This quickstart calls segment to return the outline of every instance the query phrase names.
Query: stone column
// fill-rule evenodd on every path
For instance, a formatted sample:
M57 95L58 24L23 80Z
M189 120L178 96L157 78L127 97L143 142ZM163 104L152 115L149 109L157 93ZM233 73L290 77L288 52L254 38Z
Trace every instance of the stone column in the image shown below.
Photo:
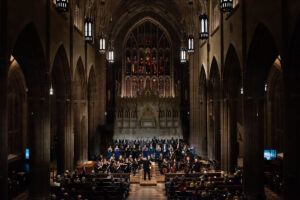
M228 153L229 151L228 166L228 171L232 173L235 169L235 166L237 166L237 107L238 103L236 100L232 99L230 101L230 107L229 124L230 128L229 133L230 134L228 139L229 141L229 146Z
M88 160L88 117L87 100L84 100L82 103L82 109L81 128L82 150L81 155L82 153L82 163L86 163Z
M201 130L200 121L200 95L199 90L200 84L199 80L200 76L199 55L199 40L197 39L195 40L194 41L194 46L198 48L195 48L193 66L194 64L194 84L195 82L194 89L194 111L195 113L194 118L195 116L194 121L195 125L194 126L195 130L194 131L194 138L195 142L194 142L197 153L201 149L200 144L203 139L203 136L201 136L200 128Z
M207 149L208 159L214 159L214 129L213 112L213 100L208 97L207 104ZM211 90L213 88L209 87L208 86L208 90ZM210 92L212 91L208 91Z
M32 97L29 101L29 109L30 113L29 122L29 132L30 154L30 178L31 182L30 187L30 199L34 199L38 200L47 199L49 193L50 185L49 187L50 179L50 172L49 168L50 164L50 127L49 106L48 99L36 97Z
M228 124L229 119L228 110L228 99L224 99L222 105L222 122L221 124L222 128L221 143L221 169L225 171L228 171L228 134L229 128Z
M283 162L284 167L283 171L284 179L284 199L293 199L299 195L300 173L299 171L300 167L300 128L299 124L300 120L300 95L299 80L297 80L297 76L294 68L294 71L290 69L287 70L287 74L285 82L285 97L286 119L286 130L284 140L284 158ZM299 64L292 67L299 68Z
M72 131L72 125L71 108L71 104L70 99L67 99L65 103L65 108L64 113L65 111L64 124L64 169L67 170L73 170L74 166L74 135Z
M206 98L204 97L200 103L200 156L204 158L207 158L207 107Z
M263 172L264 160L263 156L264 142L264 110L263 108L264 102L263 98L254 98L250 96L245 96L245 102L244 106L245 112L245 140L244 147L244 167L243 182L244 190L249 200L260 199L264 199L264 185L263 180L264 176Z
M195 86L194 74L195 72L194 59L194 55L192 54L189 55L189 60L190 82L190 119L190 130L189 141L190 145L195 145L195 123L196 119L195 110L195 99L194 101L195 94L194 90Z
M94 118L95 130L95 137L94 150L96 155L99 155L101 151L101 145L100 147L101 141L101 134L102 134L99 129L104 130L99 127L103 126L106 122L106 114L105 116L106 108L106 61L105 54L100 54L96 51L96 63L95 70L96 82L97 86L96 93L95 108L96 110Z
M80 124L81 126L80 119L80 100L73 100L72 107L73 107L72 111L73 119L72 118L73 123L73 127L74 143L74 163L75 165L79 165L81 162L80 158L81 146L81 133Z
M7 161L8 157L8 142L7 121L7 81L8 83L7 76L7 70L5 58L2 53L1 55L0 62L0 164L0 189L1 199L6 200L8 199L8 181L7 183L8 175L8 165Z
M8 82L7 77L8 59L6 46L7 40L6 34L7 26L7 0L2 0L0 3L0 27L1 31L0 32L0 189L1 199L6 200L8 199L8 184L7 180L8 172L7 160L8 156L8 148L7 144L8 140L7 123L7 86Z

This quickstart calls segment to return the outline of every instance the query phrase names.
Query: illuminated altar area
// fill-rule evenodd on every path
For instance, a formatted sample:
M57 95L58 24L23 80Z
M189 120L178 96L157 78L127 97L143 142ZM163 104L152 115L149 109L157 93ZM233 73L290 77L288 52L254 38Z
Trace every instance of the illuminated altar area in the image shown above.
M174 77L173 50L167 32L157 24L149 20L145 20L137 24L130 30L125 39L123 60L122 65L122 80L117 90L114 135L115 139L131 138L131 139L152 137L177 138L182 138L182 131L180 113L179 83L174 83Z

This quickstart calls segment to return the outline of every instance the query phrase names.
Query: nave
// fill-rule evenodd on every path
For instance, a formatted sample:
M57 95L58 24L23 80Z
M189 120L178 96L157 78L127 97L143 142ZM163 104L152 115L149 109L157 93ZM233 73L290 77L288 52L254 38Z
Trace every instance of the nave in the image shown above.
M53 184L67 184L63 191L54 191L60 198L66 192L77 198L119 198L130 197L131 188L137 193L150 195L154 186L144 189L142 185L164 185L166 196L170 198L192 198L214 196L232 198L236 195L247 200L264 200L268 198L293 199L299 196L300 174L300 83L300 1L290 0L262 1L258 0L54 0L0 0L0 195L3 200L14 199L24 195L27 200L48 200L53 195ZM154 175L152 165L157 176L149 181L147 176Z

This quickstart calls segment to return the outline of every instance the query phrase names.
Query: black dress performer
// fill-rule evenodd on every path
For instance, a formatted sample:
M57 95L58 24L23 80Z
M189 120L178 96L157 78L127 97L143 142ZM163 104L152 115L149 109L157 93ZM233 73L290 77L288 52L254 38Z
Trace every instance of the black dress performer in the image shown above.
M144 174L144 180L146 180L146 174L148 174L148 179L151 180L150 173L150 165L151 165L150 161L146 158L145 157L143 162Z

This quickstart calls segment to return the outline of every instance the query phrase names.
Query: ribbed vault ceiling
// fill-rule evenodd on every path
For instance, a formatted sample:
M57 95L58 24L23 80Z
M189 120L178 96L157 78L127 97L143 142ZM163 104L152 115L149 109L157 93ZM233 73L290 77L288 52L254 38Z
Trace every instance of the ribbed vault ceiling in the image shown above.
M120 32L130 28L129 25L136 22L143 17L152 17L159 21L163 21L169 24L178 35L185 33L186 34L190 34L194 33L196 24L195 23L197 18L200 13L206 13L207 0L85 0L85 16L92 16L96 25L96 35L102 34L112 39L118 36Z

